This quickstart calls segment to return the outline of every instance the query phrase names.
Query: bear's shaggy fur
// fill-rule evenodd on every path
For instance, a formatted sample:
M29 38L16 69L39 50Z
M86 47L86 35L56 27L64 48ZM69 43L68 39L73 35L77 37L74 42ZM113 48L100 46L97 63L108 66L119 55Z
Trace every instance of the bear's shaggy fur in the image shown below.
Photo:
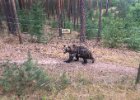
M71 46L64 46L64 53L69 53L69 59L64 62L69 63L74 60L75 57L77 59L74 61L79 61L79 58L82 58L83 60L83 64L86 64L87 63L87 59L91 59L93 64L95 60L92 55L92 54L86 47L82 46L73 45Z

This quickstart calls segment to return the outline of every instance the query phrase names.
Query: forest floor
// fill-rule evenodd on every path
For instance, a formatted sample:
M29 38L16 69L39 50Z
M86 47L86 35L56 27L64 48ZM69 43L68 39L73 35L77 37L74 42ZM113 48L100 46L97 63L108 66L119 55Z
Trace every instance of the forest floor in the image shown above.
M1 38L0 41L0 63L4 62L8 60L12 62L21 63L28 59L27 58L28 51L30 51L33 59L39 63L37 64L42 65L42 66L47 72L54 76L60 75L61 73L66 72L73 79L77 77L84 78L93 82L95 84L93 85L83 86L83 89L78 90L76 90L80 88L76 87L69 87L64 91L60 92L55 98L58 98L55 100L63 100L67 95L67 100L89 100L84 98L87 98L85 97L91 98L95 98L93 100L138 100L140 99L139 93L140 95L140 91L137 91L133 90L133 85L137 74L137 70L140 62L140 52L137 52L125 49L126 48L114 49L105 48L102 46L95 46L95 41L86 41L86 43L82 44L80 44L78 40L77 39L69 40L68 40L57 38L52 39L49 43L45 44L31 43L28 42L23 44L18 44L17 40L13 37L11 38ZM81 60L78 62L73 62L68 64L63 62L65 61L64 60L68 59L68 55L63 53L63 45L69 45L73 44L83 45L90 49L94 56L96 60L95 63L91 63L90 60L88 64L84 65L81 64ZM114 88L114 84L117 84L117 90L115 85L115 87ZM93 90L96 94L92 94ZM101 98L104 98L104 95L106 99L100 99ZM120 86L121 83L124 86ZM79 94L75 93L77 92L81 93ZM70 99L72 98L77 98L75 99ZM91 96L94 95L93 97ZM93 99L88 99L91 100Z

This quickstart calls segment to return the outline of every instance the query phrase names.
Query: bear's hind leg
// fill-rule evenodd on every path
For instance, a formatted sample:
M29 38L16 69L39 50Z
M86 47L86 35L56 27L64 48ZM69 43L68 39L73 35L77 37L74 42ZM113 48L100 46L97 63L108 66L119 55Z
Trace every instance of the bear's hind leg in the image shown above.
M83 60L82 64L87 64L87 59L85 58L83 58Z
M93 64L95 61L95 60L92 56L91 59Z

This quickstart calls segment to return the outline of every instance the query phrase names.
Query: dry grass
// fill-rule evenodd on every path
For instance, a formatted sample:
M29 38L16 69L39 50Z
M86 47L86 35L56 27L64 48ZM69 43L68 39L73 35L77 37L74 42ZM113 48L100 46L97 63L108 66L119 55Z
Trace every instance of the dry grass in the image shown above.
M100 73L96 71L97 72L93 74L91 73L93 70L92 71L85 68L83 68L76 70L66 70L66 68L68 69L70 68L69 64L68 66L62 66L60 65L59 67L53 68L55 66L43 66L48 74L53 77L57 79L63 72L66 72L66 74L69 78L71 82L71 83L66 89L62 90L57 93L55 89L50 93L48 93L45 91L39 90L34 93L29 94L23 97L23 99L28 100L41 100L39 99L46 100L139 100L140 98L140 91L136 90L135 87L134 81L135 77L129 76L121 75L118 73L114 73L104 72ZM16 97L11 95L7 96L7 95L5 96L0 96L1 99L0 100L9 100L9 98L13 98L13 99L13 100L17 100L18 99L14 99ZM117 81L113 81L115 77L119 77ZM112 81L109 80L111 79ZM107 77L109 78L106 78Z
M46 100L139 100L140 98L140 92L139 92L132 88L129 88L132 86L127 85L109 84L108 85L104 84L88 84L84 85L79 82L76 82L71 85L64 90L61 91L57 94L54 89L52 93L48 93L44 91L38 91L33 94L29 94L29 95L23 97L23 99L28 100L41 100L39 99ZM12 100L17 100L15 96L9 96L9 98L6 94L6 96L0 96L1 99L0 100L8 100L12 98L14 99Z
M72 87L72 86L68 88L64 91L61 92L61 94L60 92L56 98L56 100L67 100L65 99L70 100L136 100L140 99L139 93L131 90L127 90L119 89L116 87L112 86L96 85L88 85L86 86L82 86Z
M122 65L133 67L138 67L138 66L140 62L140 53L128 50L111 49L105 48L95 48L94 51L97 56L99 56L99 61L104 62L109 62Z

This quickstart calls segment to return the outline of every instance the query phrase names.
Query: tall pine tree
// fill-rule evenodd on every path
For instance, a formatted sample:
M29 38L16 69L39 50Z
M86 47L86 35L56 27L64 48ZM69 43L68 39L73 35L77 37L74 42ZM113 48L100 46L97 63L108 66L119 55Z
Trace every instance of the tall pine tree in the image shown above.
M86 19L85 6L85 0L80 0L80 25L81 23L80 30L80 42L85 42L85 38L86 40L85 36L85 32L86 28L85 30L86 26L85 28L86 23Z

